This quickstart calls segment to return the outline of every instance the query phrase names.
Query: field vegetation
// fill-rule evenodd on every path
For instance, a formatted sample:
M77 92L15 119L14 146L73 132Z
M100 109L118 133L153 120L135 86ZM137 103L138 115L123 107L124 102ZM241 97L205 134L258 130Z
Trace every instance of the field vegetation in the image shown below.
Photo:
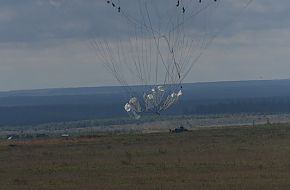
M6 140L0 141L0 189L7 190L32 190L36 189L49 190L110 190L114 189L123 190L135 189L142 190L200 189L217 190L261 189L265 190L282 189L290 189L290 124L272 124L272 125L208 128L192 130L188 132L180 133L123 134L102 134L91 136L10 141Z

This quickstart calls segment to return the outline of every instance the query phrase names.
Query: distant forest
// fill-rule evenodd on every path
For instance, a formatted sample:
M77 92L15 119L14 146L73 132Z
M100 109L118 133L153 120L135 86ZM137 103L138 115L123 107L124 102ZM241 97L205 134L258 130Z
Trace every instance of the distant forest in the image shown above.
M75 121L93 119L104 119L116 117L126 117L127 113L123 110L124 104L127 100L127 95L122 91L122 87L97 87L95 88L55 89L34 90L20 91L0 92L0 125L21 125L36 124L52 122ZM185 84L183 88L184 96L182 96L178 104L162 114L167 115L222 114L253 113L267 114L274 113L290 113L290 80L278 80L274 81L253 81L231 82L201 83L189 84ZM138 90L141 91L141 87L134 87Z
M249 113L254 113L269 114L286 113L290 113L290 97L281 98L277 98L273 97L275 98L260 98L240 99L226 100L214 103L208 104L204 104L191 107L186 104L183 105L181 109L182 109L182 113L186 115L193 114L226 114Z

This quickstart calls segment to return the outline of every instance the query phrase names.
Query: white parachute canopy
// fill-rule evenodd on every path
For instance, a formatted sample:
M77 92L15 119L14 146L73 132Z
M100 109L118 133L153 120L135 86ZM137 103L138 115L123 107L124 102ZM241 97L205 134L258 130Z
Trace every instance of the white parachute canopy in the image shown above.
M140 115L137 114L142 112L142 109L138 100L136 97L132 97L129 101L129 102L125 104L124 109L131 115L135 118L138 119L140 118Z

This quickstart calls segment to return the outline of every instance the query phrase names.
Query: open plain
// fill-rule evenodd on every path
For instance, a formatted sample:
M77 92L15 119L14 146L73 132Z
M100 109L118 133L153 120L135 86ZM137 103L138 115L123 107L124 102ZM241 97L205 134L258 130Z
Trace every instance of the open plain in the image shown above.
M180 133L118 134L104 134L80 137L39 139L29 140L0 141L0 189L7 190L34 190L38 189L45 190L103 190L122 189L126 190L133 189L145 190L198 189L218 190L261 189L265 190L282 189L290 189L290 124L265 125L233 127L221 127L198 129Z

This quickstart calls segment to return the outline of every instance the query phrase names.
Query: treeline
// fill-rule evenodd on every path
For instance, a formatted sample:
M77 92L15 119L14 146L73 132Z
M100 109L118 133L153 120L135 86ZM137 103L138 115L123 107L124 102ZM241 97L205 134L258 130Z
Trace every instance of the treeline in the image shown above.
M124 109L124 105L130 97L130 94L125 93L123 87L97 87L95 88L57 89L30 90L22 91L0 92L0 126L15 125L28 125L48 123L77 121L90 120L98 120L116 118L129 118ZM256 113L260 114L281 113L290 113L290 80L276 80L272 81L247 81L225 82L183 84L183 94L178 103L162 114L166 116L169 115L220 114ZM140 87L134 87L137 93L142 96L144 89ZM147 90L151 90L149 86Z
M286 113L290 113L290 97L279 98L273 97L275 98L255 98L243 99L221 100L220 102L216 102L214 103L197 105L192 107L184 105L183 114L187 115L190 114L226 114L249 113L258 113L265 114Z
M102 104L95 104L89 105L91 104L71 105L52 105L24 106L4 107L0 107L0 125L18 125L25 124L23 125L31 124L35 124L53 122L57 122L72 121L92 119L110 118L114 117L125 116L126 114L120 109L122 105L115 103L106 103Z
M0 126L7 125L27 125L44 123L57 122L77 121L84 120L103 120L99 125L106 124L110 121L110 118L128 118L128 116L123 109L123 104L116 102L105 102L97 104L65 105L49 105L4 107L0 107ZM162 115L189 115L212 114L227 114L250 113L266 114L283 113L290 113L290 97L275 97L271 98L264 98L228 99L208 100L206 99L181 101L176 105L166 112L162 113Z

